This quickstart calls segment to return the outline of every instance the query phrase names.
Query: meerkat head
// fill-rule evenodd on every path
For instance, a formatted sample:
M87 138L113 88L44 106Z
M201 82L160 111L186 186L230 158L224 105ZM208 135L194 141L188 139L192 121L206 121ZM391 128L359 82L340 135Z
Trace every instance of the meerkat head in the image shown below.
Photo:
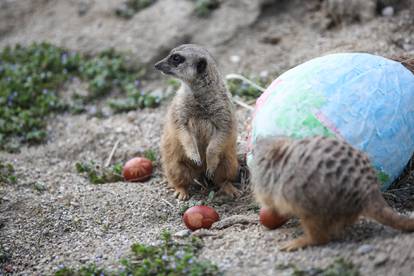
M194 81L205 79L209 72L213 68L214 62L213 58L207 50L200 46L192 44L185 44L171 50L168 56L163 59L155 64L155 68L165 74L170 75L183 81L189 84L196 82Z

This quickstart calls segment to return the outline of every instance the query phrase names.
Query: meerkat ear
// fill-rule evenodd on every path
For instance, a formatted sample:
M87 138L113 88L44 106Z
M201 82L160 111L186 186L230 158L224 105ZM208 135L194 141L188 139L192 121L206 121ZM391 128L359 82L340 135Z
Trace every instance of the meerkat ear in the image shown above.
M197 63L197 73L200 74L205 72L207 66L207 62L205 58L200 58L200 59Z

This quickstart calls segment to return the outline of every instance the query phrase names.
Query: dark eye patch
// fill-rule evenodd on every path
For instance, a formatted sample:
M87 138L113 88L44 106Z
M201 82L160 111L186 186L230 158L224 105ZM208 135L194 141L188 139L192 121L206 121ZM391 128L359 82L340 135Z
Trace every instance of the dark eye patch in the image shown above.
M177 66L185 61L185 58L182 56L178 54L175 54L171 55L169 59L169 63L175 66Z

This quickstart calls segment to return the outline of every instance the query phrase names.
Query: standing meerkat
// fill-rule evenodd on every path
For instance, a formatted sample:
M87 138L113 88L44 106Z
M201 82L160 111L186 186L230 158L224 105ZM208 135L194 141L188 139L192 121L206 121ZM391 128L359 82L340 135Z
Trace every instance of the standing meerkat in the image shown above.
M166 74L181 80L181 86L170 104L161 140L161 157L164 171L170 184L175 190L175 196L182 201L189 198L188 189L194 179L200 177L203 173L220 187L222 191L231 196L238 196L239 192L232 184L236 177L238 169L238 165L236 149L237 131L237 124L231 97L226 87L215 60L207 50L199 46L191 44L186 44L173 49L168 56L156 64L155 68Z
M290 251L312 245L320 245L328 242L345 227L352 224L362 215L394 228L406 231L414 231L414 220L400 215L387 205L380 191L380 184L367 156L343 141L332 138L320 137L315 137L298 140L282 138L267 138L259 140L253 150L252 179L254 194L259 203L280 213L285 216L295 216L299 218L304 231L304 235L285 244L281 249Z

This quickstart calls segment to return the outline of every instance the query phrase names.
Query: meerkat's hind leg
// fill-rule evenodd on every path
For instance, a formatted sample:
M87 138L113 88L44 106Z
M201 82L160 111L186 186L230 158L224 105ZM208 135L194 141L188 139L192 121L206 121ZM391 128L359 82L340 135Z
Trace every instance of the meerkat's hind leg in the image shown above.
M198 173L195 169L188 166L183 162L177 161L179 162L174 162L170 163L166 171L168 180L169 182L169 186L173 187L175 192L174 191L174 196L180 200L188 200L189 196L188 189L191 184Z
M214 183L220 187L219 191L231 197L240 197L241 193L232 183L236 179L238 171L238 164L237 157L229 154L228 155L224 155L219 164L214 175Z
M178 198L179 200L184 201L189 199L189 194L187 190L187 188L183 187L175 187L174 197Z
M241 192L231 183L229 182L225 182L220 185L220 189L219 192L223 193L231 197L236 197L236 198L241 196Z
M319 245L325 244L329 242L331 238L331 229L330 225L326 223L327 222L321 219L314 217L308 217L304 218L301 218L301 225L304 231L303 235L282 245L280 249L281 251L285 251L289 252L304 248L308 246Z

